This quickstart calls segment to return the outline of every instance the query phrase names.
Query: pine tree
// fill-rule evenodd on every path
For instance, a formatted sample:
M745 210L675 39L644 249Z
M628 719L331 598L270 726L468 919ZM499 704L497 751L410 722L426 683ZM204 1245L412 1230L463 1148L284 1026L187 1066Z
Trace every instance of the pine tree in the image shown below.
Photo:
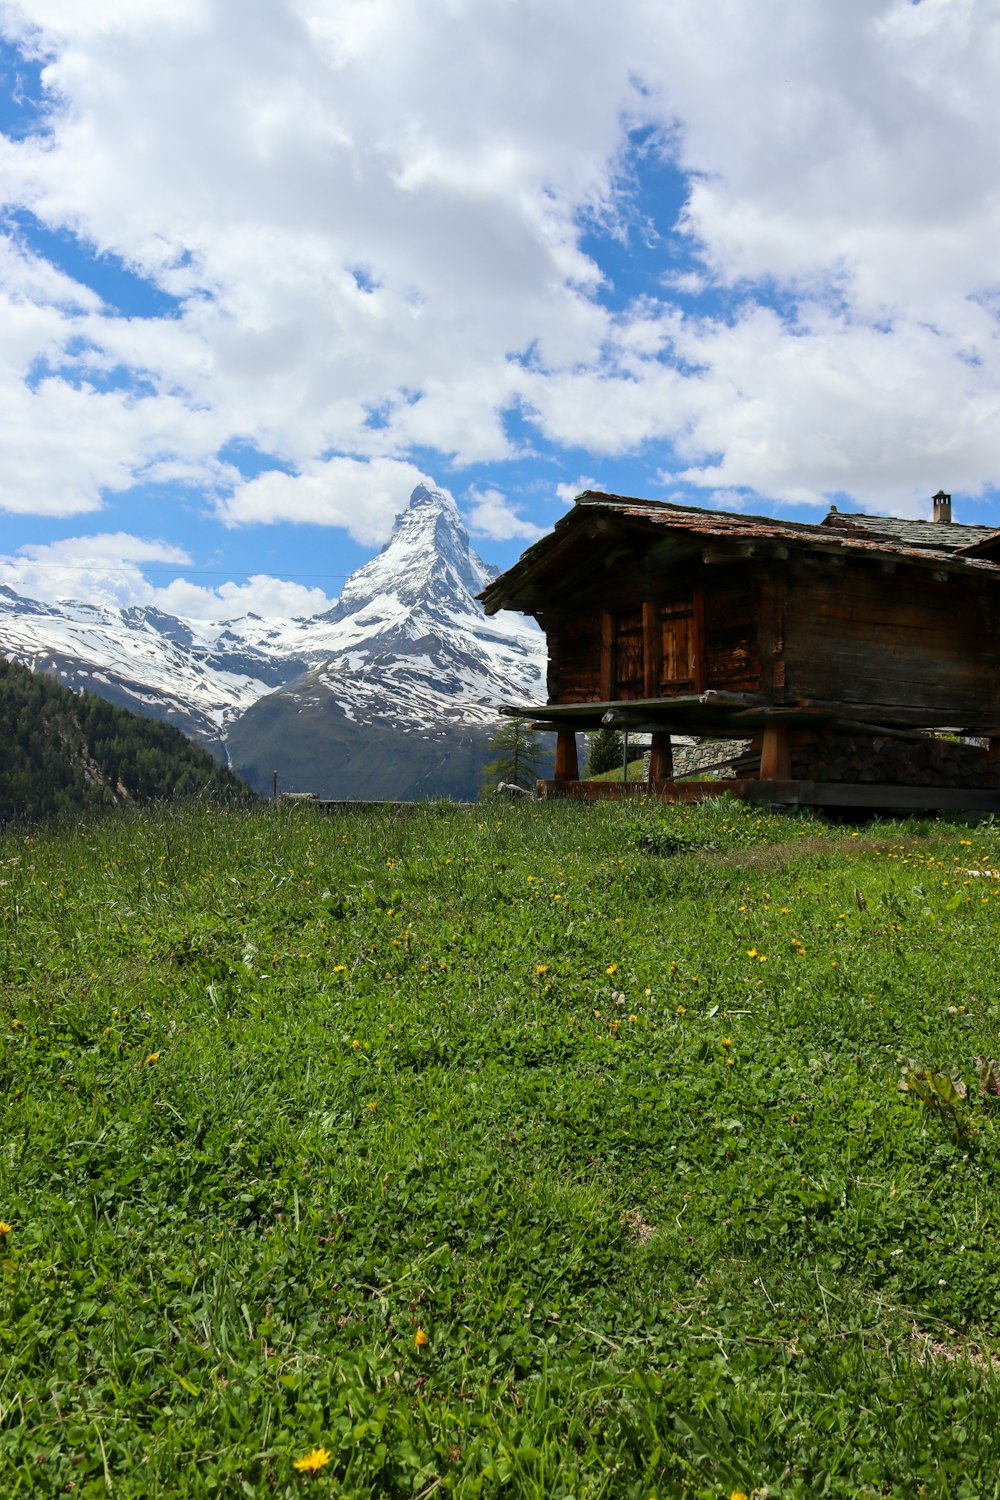
M587 777L594 777L600 774L621 768L623 759L623 741L620 732L607 727L603 727L588 737L586 771Z
M528 789L536 777L545 756L538 732L530 729L522 720L512 719L502 724L491 737L489 744L494 756L484 768L481 796L492 793L500 782L511 783Z

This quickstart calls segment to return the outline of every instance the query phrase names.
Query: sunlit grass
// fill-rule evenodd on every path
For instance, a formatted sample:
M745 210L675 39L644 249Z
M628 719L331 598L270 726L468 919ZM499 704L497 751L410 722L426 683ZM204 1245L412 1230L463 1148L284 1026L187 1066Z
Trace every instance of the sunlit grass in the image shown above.
M1000 830L926 821L847 830L743 809L725 799L700 807L540 805L323 817L314 811L161 813L0 843L0 1222L0 1487L4 1494L295 1495L305 1486L344 1495L751 1496L997 1495L997 1120L975 1060L1000 1052L995 977ZM958 1133L899 1083L910 1060L968 1082Z

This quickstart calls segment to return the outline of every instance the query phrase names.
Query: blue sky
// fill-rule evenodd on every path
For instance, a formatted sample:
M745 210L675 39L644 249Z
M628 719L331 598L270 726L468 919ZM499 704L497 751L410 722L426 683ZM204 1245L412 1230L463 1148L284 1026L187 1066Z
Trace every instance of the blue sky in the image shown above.
M107 598L209 617L316 612L382 543L415 483L427 477L451 490L485 559L506 566L587 487L818 521L829 506L922 515L935 489L951 491L958 519L1000 525L1000 164L1000 16L991 0L788 0L547 0L269 0L237 9L209 0L0 0L0 582L41 597Z

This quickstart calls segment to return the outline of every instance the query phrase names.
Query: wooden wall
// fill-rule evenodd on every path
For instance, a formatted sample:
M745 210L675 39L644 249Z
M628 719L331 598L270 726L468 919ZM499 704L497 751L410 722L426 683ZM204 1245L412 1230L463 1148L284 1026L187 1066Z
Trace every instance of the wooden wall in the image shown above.
M761 582L756 570L746 566L711 568L697 564L650 579L638 569L621 568L604 593L553 604L537 616L547 635L549 651L548 688L550 702L569 703L668 697L718 688L730 691L759 691L761 684L761 648L759 612Z
M663 539L622 544L620 539L581 569L569 556L564 590L556 584L539 620L549 639L549 702L582 703L689 695L709 689L760 694L773 705L840 705L842 714L864 708L875 722L1000 725L1000 580L971 573L939 575L892 558L822 556L792 549L786 558L743 557L705 563L700 549L679 554L676 539L665 552Z
M783 658L786 698L826 701L886 709L886 717L899 710L956 723L1000 722L1000 587L986 579L953 575L942 582L926 571L902 568L888 575L871 561L851 561L837 567L812 559L799 561L788 573L783 616Z

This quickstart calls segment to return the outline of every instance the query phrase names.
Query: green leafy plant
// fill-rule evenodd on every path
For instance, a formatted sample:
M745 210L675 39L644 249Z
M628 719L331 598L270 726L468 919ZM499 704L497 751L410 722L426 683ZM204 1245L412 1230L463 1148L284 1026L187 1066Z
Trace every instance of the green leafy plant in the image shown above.
M928 1110L939 1117L951 1130L957 1142L961 1142L969 1128L962 1109L968 1095L967 1086L959 1076L925 1067L915 1060L910 1060L906 1066L900 1084L901 1091L913 1093Z

